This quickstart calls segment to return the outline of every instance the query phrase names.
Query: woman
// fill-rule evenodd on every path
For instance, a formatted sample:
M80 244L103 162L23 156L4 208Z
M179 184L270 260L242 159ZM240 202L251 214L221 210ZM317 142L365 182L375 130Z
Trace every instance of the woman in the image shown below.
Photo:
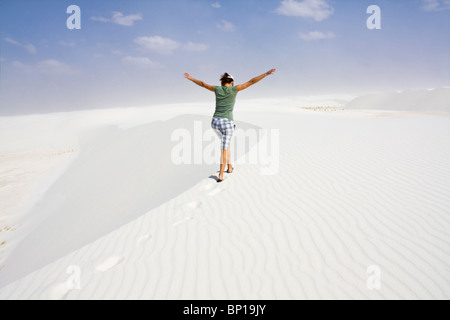
M234 133L235 127L233 116L233 112L237 93L248 88L257 83L266 77L274 73L277 70L273 69L261 75L256 77L245 83L234 87L234 78L226 72L221 78L221 86L215 86L209 85L199 80L193 78L190 74L186 73L184 74L185 78L210 91L215 92L216 98L216 108L211 125L213 129L215 129L222 141L221 148L221 160L220 171L217 182L222 182L224 179L225 168L228 164L227 173L232 173L234 169L231 163L230 150L230 145L231 139Z

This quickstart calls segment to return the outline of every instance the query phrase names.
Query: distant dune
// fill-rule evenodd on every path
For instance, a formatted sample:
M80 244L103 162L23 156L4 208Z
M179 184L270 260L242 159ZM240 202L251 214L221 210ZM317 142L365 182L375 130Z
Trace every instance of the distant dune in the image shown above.
M398 93L386 93L370 94L358 97L346 104L345 109L381 110L398 111L440 112L450 112L450 88L437 88L439 89L426 90L406 91Z

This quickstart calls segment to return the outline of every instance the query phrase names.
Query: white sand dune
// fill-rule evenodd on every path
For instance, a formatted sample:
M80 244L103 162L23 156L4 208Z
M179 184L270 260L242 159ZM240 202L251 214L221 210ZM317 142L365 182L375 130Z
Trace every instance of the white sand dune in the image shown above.
M364 95L356 98L346 104L344 108L349 109L378 110L410 111L431 112L450 112L450 88L435 88L437 89L423 90L414 90L401 92L381 93Z
M171 140L172 132L179 128L188 128L194 137L194 121L200 122L203 132L210 127L210 118L199 116L182 116L164 122L160 121L125 130L121 130L113 126L97 130L81 137L80 154L58 181L53 184L33 210L32 218L34 227L26 236L8 259L9 263L3 268L0 285L18 278L87 244L131 221L153 208L171 199L213 172L217 165L176 165L171 160L171 150L174 144ZM253 127L241 122L242 129L248 129Z
M150 122L149 110L133 111L138 115L133 126L132 116L126 119L128 129L123 131L98 125L100 129L90 140L80 143L78 157L70 162L59 180L49 188L39 205L35 204L23 219L36 215L29 230L23 226L21 241L6 258L0 274L0 299L353 299L450 299L450 117L441 115L411 116L407 114L379 117L372 112L337 112L319 113L293 108L240 108L235 115L239 126L249 129L268 128L266 137L258 139L258 144L237 155L242 161L222 184L216 184L216 165L184 165L177 168L166 158L174 144L166 144L175 128L192 128L192 122L203 117L205 110L190 109L196 116L174 117L183 108L154 108L153 113L165 116ZM250 163L248 151L259 150L279 132L279 144L269 146L279 160L276 173L263 176L268 162ZM367 283L373 278L367 271L372 267L380 271L379 289L371 290ZM156 133L159 140L148 146L144 138ZM158 163L157 171L146 165L146 161ZM120 126L118 118L107 121Z

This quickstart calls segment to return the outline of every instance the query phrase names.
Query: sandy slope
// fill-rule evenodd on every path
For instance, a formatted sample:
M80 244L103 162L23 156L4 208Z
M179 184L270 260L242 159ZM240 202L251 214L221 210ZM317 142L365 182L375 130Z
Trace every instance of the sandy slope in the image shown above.
M235 170L222 185L215 182L216 167L200 166L195 176L184 176L187 183L176 192L163 184L167 181L176 185L181 172L175 171L171 164L147 175L146 161L134 163L135 175L128 180L127 163L114 159L132 143L132 151L143 149L137 132L151 130L152 125L136 126L122 136L124 144L116 142L106 145L110 135L95 137L92 151L83 151L58 183L47 194L47 206L54 206L56 193L61 192L70 199L61 202L53 215L48 215L11 255L0 275L1 282L16 281L0 289L0 298L135 299L208 299L397 298L450 299L450 142L450 117L398 115L394 117L380 117L360 112L317 113L296 109L263 108L258 112L252 109L237 110L236 118L255 127L279 130L279 164L274 175L262 175L269 163L250 164L248 159L237 165ZM170 197L159 201L157 206L145 212L146 205L136 205L133 195L142 191L144 184L150 187L161 186ZM381 272L381 290L369 290L367 268L375 265ZM75 176L89 174L93 184L82 190L74 184ZM103 170L124 177L127 187L116 187ZM40 250L47 257L38 264L29 253L29 249ZM109 214L124 218L116 224L104 229ZM15 273L20 261L31 261L32 268ZM163 155L168 152L166 144L162 143L154 148ZM96 191L107 188L109 192L100 196ZM276 131L267 131L267 137L276 137ZM79 229L78 239L69 224ZM258 148L269 140L259 139ZM153 174L161 175L151 183ZM78 248L69 246L76 241ZM149 157L154 153L144 150Z
M177 128L185 128L194 134L196 121L204 132L210 127L210 118L199 116L182 116L166 121L158 121L125 130L121 130L114 126L99 129L82 136L79 156L61 177L46 193L33 209L32 219L34 225L20 244L8 258L0 278L0 285L18 278L87 244L131 221L155 207L171 199L213 172L216 165L209 164L197 165L178 165L171 161L171 149L175 146L170 137ZM248 129L253 127L240 122L242 129Z
M413 90L401 92L382 93L370 94L357 97L345 105L345 109L374 110L388 110L405 111L436 112L450 112L450 88L435 88L437 89L423 90Z

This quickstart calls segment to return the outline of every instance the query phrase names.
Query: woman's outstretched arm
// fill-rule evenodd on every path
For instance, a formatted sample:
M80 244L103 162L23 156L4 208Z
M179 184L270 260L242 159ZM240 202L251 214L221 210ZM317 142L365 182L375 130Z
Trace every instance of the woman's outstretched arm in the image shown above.
M271 69L271 70L263 74L252 79L246 83L241 85L238 85L237 87L237 91L241 91L246 89L251 86L257 83L266 77L272 74L277 70L275 69Z
M211 85L209 85L205 83L204 82L193 78L190 74L186 73L185 72L184 77L187 79L193 82L199 86L204 88L208 90L213 92L215 91L215 87Z

